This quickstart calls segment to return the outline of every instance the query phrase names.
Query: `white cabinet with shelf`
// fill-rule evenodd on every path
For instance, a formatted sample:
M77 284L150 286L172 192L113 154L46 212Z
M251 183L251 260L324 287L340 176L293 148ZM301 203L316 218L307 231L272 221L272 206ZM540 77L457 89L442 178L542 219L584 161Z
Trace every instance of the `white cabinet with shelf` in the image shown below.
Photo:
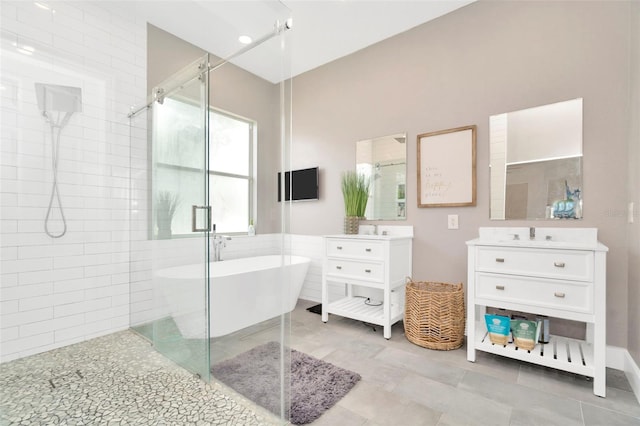
M604 397L606 388L605 374L606 328L606 257L607 247L597 241L597 229L591 228L480 228L480 238L468 242L467 329L467 360L474 362L476 349L594 378L594 394ZM518 349L512 343L505 346L490 343L483 317L487 306L525 312L533 314L584 322L587 328L586 339L581 340L552 336L548 344L538 343L532 351Z
M336 235L325 237L325 253L323 265L322 288L322 321L327 323L329 314L334 314L382 326L384 338L391 338L391 325L402 319L404 312L404 288L406 279L412 273L412 235ZM366 303L367 298L358 295L358 288L373 289L379 293L380 304ZM336 300L329 300L329 283L344 284L344 295Z

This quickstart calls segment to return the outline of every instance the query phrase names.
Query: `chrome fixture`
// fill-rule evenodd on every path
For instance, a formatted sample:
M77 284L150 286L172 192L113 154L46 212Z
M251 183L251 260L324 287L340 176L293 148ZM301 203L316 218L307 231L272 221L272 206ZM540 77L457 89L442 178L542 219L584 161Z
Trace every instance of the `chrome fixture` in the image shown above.
M58 173L57 169L58 165L60 141L61 132L75 112L82 112L81 89L82 88L40 83L35 83L36 94L38 106L45 121L49 124L51 132L52 162L53 181L50 198L44 223L44 228L47 235L52 238L59 238L66 234L67 228L66 220L61 201L58 185ZM54 196L57 200L63 226L61 233L55 234L49 230L49 221L53 206Z
M190 82L195 79L202 79L203 74L209 73L228 63L233 59L241 55L266 42L276 36L291 29L293 25L292 19L290 18L282 22L276 21L272 30L260 38L246 45L242 48L234 53L221 59L215 63L201 63L199 66L199 72L191 78L184 81L174 87L160 88L154 88L151 95L147 99L146 105L138 106L132 106L130 112L127 117L130 118L135 116L140 112L147 109L155 102L162 104L166 96L169 96L175 92L184 88Z
M529 230L529 236L530 240L534 240L535 238L535 227L530 227Z
M231 237L216 234L212 234L212 240L211 238L213 257L213 262L217 262L222 260L221 255L222 248L226 247L226 241L231 240Z

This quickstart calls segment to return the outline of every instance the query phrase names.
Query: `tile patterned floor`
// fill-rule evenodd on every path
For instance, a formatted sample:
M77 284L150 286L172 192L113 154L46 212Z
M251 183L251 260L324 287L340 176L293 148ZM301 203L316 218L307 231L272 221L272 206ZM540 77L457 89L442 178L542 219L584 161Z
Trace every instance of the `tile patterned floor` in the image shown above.
M476 363L467 362L465 349L450 351L431 351L412 344L404 337L401 323L394 325L391 340L384 339L380 327L375 329L357 321L331 315L328 324L321 323L320 316L306 311L312 302L300 301L291 318L291 347L361 374L363 378L347 395L313 424L317 426L508 425L514 426L551 425L609 426L614 425L640 426L640 406L623 373L613 370L608 370L607 399L593 396L591 382L582 377L479 352ZM159 354L139 335L126 331L0 365L0 425L43 424L88 425L277 425L278 419L217 383L206 384ZM279 322L273 321L212 342L212 360L223 359L278 336Z
M466 349L447 351L429 350L410 343L404 336L401 322L393 326L391 340L383 339L381 327L373 328L357 321L331 315L327 324L322 323L319 315L305 311L313 302L300 301L292 316L291 346L296 349L361 374L363 378L346 396L313 424L317 426L446 425L523 425L640 426L640 406L623 373L615 370L607 370L607 398L596 397L592 391L592 382L583 377L480 352L475 363L466 362Z
M0 365L0 425L7 425L188 425L271 425L280 423L278 419L215 383L207 384L157 353L145 339L130 331L124 331L45 353L21 359Z

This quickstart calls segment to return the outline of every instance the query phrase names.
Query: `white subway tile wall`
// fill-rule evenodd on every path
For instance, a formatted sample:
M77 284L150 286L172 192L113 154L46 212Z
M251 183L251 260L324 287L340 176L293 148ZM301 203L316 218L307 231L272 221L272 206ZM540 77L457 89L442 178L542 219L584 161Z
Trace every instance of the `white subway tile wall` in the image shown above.
M320 303L322 299L322 270L324 254L324 242L322 236L291 235L291 254L303 256L312 259L301 291L300 298ZM333 291L343 292L342 287L336 290L334 284L331 288L333 295Z
M2 34L0 185L0 363L78 342L161 318L167 314L153 288L153 270L204 261L204 243L193 239L149 240L149 185L147 159L147 113L143 112L129 122L127 115L132 107L146 98L146 23L102 3L56 2L49 11L29 2L3 1L0 11ZM51 130L38 107L35 82L81 88L82 111L75 113L61 131L57 180L67 224L66 235L53 239L44 233L44 223L53 183ZM302 291L301 298L320 302L323 238L297 235L268 234L253 237L233 236L221 253L223 259L281 253L283 244L287 252L310 257L312 261ZM63 228L55 201L50 226L56 234Z
M147 197L135 192L130 195L129 180L132 173L146 175L146 123L140 123L130 132L128 114L131 106L146 99L146 23L123 11L108 7L108 3L70 2L47 3L49 10L39 7L33 2L3 1L0 11L2 31L1 95L0 204L1 257L0 268L0 363L120 330L129 327L129 198L145 206ZM82 111L74 114L61 132L58 156L58 187L68 226L66 235L53 239L44 233L44 221L53 183L51 130L38 108L35 83L80 87ZM53 209L51 227L56 232L62 230L58 208ZM143 263L133 262L132 277L147 271ZM132 233L135 239L147 239L138 223ZM149 242L139 241L136 246L142 247Z

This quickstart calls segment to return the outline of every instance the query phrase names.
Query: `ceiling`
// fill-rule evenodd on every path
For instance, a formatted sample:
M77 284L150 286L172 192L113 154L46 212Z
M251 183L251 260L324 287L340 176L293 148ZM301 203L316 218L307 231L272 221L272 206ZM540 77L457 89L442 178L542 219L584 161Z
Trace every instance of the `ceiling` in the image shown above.
M339 1L319 0L250 1L246 0L225 1L215 0L179 0L175 1L148 1L124 2L128 11L134 11L148 22L222 58L228 58L244 47L238 40L239 35L249 35L254 41L274 32L275 26L292 16L292 29L286 32L286 55L282 55L282 45L279 37L275 37L233 59L233 63L267 80L275 83L315 68L443 15L468 4L476 0L373 0L343 0ZM290 63L283 64L282 57L290 58Z

